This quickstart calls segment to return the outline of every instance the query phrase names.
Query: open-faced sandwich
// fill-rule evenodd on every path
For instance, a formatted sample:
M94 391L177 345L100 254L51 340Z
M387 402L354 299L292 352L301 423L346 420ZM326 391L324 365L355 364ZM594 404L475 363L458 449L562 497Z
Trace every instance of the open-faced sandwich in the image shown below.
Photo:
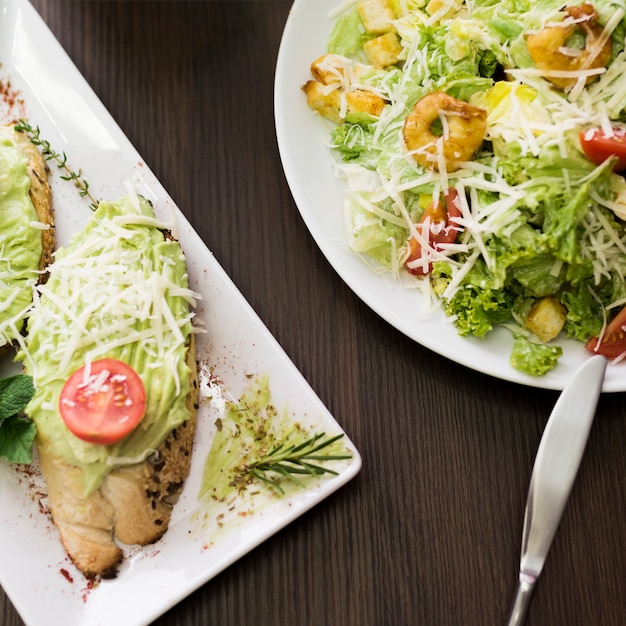
M47 485L50 510L67 554L81 572L89 578L113 576L124 556L121 544L147 545L159 539L167 530L173 506L189 473L197 410L197 369L192 321L196 295L189 289L186 262L182 249L161 221L157 220L149 201L132 193L116 202L101 202L85 228L55 253L47 283L38 287L38 300L30 315L26 340L18 356L33 379L35 395L25 410L37 426L36 450Z
M15 131L11 125L1 125L0 130L0 354L6 351L20 336L28 310L32 303L33 287L45 277L44 269L50 261L55 244L55 238L50 186L48 182L48 169L44 158L26 135Z

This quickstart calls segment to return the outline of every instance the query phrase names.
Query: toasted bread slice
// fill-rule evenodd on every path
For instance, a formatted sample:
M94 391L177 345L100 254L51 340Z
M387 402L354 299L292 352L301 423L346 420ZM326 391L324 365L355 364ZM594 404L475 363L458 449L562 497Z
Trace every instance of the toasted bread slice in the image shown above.
M51 453L46 441L38 437L37 446L39 461L47 484L49 505L64 548L74 564L88 578L110 578L116 575L117 567L123 559L123 551L116 541L126 544L148 545L160 539L167 530L174 505L177 501L190 470L191 456L196 424L198 388L195 341L192 334L187 359L192 378L187 403L190 418L173 430L155 452L144 462L119 468L109 473L100 488L88 496L83 495L83 471Z
M44 271L51 261L55 246L55 240L54 217L52 205L52 194L49 182L49 170L45 159L36 146L32 144L28 136L18 132L10 125L0 125L0 140L9 140L28 160L26 172L30 180L29 194L39 222L44 226L37 229L40 234L42 250L37 267L33 267L32 271L40 271L39 279L40 283L45 280L46 275ZM10 349L10 343L3 343L0 337L0 355Z
M187 270L183 252L164 225L156 219L149 201L132 195L113 203L102 202L84 229L73 236L69 246L57 250L47 283L39 287L40 297L29 318L25 345L16 358L23 360L26 372L32 375L36 393L25 410L37 425L36 450L47 486L50 510L67 555L87 578L113 577L123 557L123 544L146 545L156 541L167 531L174 505L189 473L196 424L198 381L192 307L195 294L187 288ZM143 378L146 396L145 413L140 423L129 435L103 444L82 440L64 423L60 409L62 388L73 372L98 358L122 359Z

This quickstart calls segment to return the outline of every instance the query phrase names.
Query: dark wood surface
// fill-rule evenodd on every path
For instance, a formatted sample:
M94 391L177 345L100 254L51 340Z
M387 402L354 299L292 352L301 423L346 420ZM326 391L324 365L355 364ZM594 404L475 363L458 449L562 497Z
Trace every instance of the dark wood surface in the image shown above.
M274 133L273 76L280 38L290 7L290 0L164 1L32 0L71 58L230 276L361 451L364 468L355 480L212 580L155 622L158 626L243 625L385 626L390 625L504 625L516 582L525 499L536 448L557 393L528 388L490 378L453 363L417 345L379 318L350 291L324 259L300 218L283 175ZM618 625L626 623L626 416L623 394L604 394L600 400L599 411L574 489L531 607L528 626ZM0 589L0 625L20 626L24 623ZM62 616L51 616L51 624L62 624Z

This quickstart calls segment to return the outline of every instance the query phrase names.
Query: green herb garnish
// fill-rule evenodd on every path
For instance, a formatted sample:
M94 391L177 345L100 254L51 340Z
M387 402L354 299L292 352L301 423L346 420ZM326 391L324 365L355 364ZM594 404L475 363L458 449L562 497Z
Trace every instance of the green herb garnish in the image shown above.
M5 458L12 463L29 464L32 460L32 448L36 432L35 424L23 415L23 410L31 399L34 393L34 389L31 377L26 375L14 375L0 380L0 456Z
M90 199L90 207L94 212L97 208L99 203L91 194L89 190L89 184L82 176L82 170L74 171L68 164L68 160L65 152L61 153L56 152L52 147L49 141L42 138L39 126L33 127L24 119L19 119L14 128L18 132L27 134L32 144L38 147L41 151L46 161L52 161L56 162L58 169L63 170L65 174L60 175L61 179L72 182L77 189L80 196Z
M295 477L299 475L319 475L328 474L337 475L337 472L329 468L319 465L319 463L334 460L344 460L352 458L350 454L319 454L319 452L341 438L343 433L324 440L325 433L319 433L299 444L294 444L286 447L283 442L257 461L245 466L243 471L271 486L280 493L285 494L277 479L270 476L273 474L284 477L301 486L305 486Z
M226 402L223 415L216 421L216 431L209 454L206 460L199 495L201 502L231 503L236 497L254 493L253 486L265 486L277 496L284 496L288 487L306 488L309 481L318 477L337 475L336 471L326 466L327 462L352 459L350 452L340 440L344 434L328 435L324 432L316 432L295 421L286 409L279 412L273 404L270 392L268 375L253 378L237 402ZM217 389L216 394L222 393Z

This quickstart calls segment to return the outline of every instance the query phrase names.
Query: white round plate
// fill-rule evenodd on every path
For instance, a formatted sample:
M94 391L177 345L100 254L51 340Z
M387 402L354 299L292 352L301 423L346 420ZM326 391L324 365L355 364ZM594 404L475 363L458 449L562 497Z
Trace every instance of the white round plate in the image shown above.
M496 329L483 339L460 337L449 319L440 311L424 315L425 307L420 292L395 283L390 277L377 274L347 246L343 213L345 183L335 177L331 156L327 146L329 126L309 108L301 87L310 77L310 63L324 53L333 22L330 14L344 3L340 0L295 0L286 24L278 56L275 79L275 120L278 144L286 177L296 204L305 223L322 252L346 284L372 309L394 327L423 346L458 363L497 378L539 388L561 390L579 366L591 356L580 343L572 340L561 340L564 353L556 368L543 377L532 377L513 368L509 362L513 338L510 332L503 328ZM609 392L626 391L626 364L608 366L603 390Z

